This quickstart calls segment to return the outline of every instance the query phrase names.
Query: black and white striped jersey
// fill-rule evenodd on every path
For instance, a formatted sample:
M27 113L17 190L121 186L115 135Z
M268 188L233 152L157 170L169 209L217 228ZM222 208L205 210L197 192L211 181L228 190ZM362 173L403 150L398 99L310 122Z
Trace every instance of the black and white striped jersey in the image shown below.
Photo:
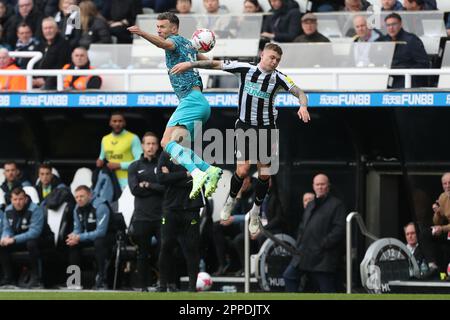
M223 61L223 70L234 74L240 76L239 97L239 119L248 125L261 126L275 125L278 113L274 106L276 93L282 89L289 91L295 84L291 79L278 70L268 73L262 71L258 66L247 63L235 61Z

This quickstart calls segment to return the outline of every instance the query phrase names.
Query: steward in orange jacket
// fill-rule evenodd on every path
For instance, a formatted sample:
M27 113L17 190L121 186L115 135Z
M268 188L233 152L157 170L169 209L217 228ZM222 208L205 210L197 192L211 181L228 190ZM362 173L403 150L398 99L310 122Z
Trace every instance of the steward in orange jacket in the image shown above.
M100 76L75 76L69 75L64 78L64 89L86 90L87 89L99 89L101 86L102 80ZM62 69L95 69L88 64L84 67L78 68L71 64L66 64Z
M64 78L64 89L84 90L89 89L97 89L101 88L102 80L100 76L75 76L69 75ZM88 57L87 50L84 48L80 47L75 49L72 53L72 63L64 65L63 70L71 69L94 69L90 64Z
M0 78L0 91L15 91L26 90L26 76L6 75L2 75ZM0 51L0 70L20 70L20 68L15 65L13 61L9 55L9 51L3 47Z

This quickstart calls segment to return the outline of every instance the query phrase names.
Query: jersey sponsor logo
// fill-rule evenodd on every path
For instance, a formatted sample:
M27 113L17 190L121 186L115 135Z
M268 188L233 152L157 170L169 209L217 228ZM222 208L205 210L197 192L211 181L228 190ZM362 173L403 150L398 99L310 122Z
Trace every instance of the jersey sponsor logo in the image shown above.
M270 97L270 93L261 91L261 85L257 83L249 82L251 81L246 81L244 87L244 91L250 95L253 96L258 97L256 98L269 99Z

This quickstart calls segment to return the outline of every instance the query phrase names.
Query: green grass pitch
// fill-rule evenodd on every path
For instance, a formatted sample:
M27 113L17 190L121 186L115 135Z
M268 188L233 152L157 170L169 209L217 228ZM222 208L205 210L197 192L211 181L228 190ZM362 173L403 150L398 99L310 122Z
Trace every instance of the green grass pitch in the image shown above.
M0 294L0 300L450 300L450 295L440 294L385 294L381 295L365 294L323 294L267 293L227 293L213 292L191 293L184 292L172 293L156 293L122 292L114 291L108 292L85 292L81 291L77 292L53 291L2 291Z

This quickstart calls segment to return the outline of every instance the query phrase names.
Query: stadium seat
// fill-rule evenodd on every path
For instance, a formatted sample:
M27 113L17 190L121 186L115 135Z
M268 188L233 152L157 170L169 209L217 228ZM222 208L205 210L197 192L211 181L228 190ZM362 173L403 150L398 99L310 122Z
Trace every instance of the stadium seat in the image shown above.
M441 11L446 12L450 12L450 1L446 0L437 0L437 8Z
M231 178L233 174L230 170L224 170L221 178L218 184L216 191L212 196L213 204L213 211L212 216L213 222L220 221L220 212L224 205L228 196L230 185Z
M64 240L64 231L62 227L66 225L63 222L64 213L68 205L67 203L63 203L57 210L47 209L47 222L50 228L54 235L55 246L59 245L58 244L58 240Z
M78 186L82 185L86 185L90 188L92 185L92 170L88 168L79 168L76 172L74 176L73 180L70 186L71 188L72 194L75 194L75 190Z
M30 197L32 202L36 204L39 204L39 196L35 188L31 186L24 186L23 189L28 196Z
M134 210L134 197L128 185L127 185L125 189L123 190L121 195L118 201L118 212L122 213L123 217L124 217L127 229L128 229L130 224L131 220Z
M447 41L445 45L442 61L441 66L441 70L450 70L450 41ZM450 88L450 75L440 75L439 78L438 84L438 88L445 89L446 89Z

